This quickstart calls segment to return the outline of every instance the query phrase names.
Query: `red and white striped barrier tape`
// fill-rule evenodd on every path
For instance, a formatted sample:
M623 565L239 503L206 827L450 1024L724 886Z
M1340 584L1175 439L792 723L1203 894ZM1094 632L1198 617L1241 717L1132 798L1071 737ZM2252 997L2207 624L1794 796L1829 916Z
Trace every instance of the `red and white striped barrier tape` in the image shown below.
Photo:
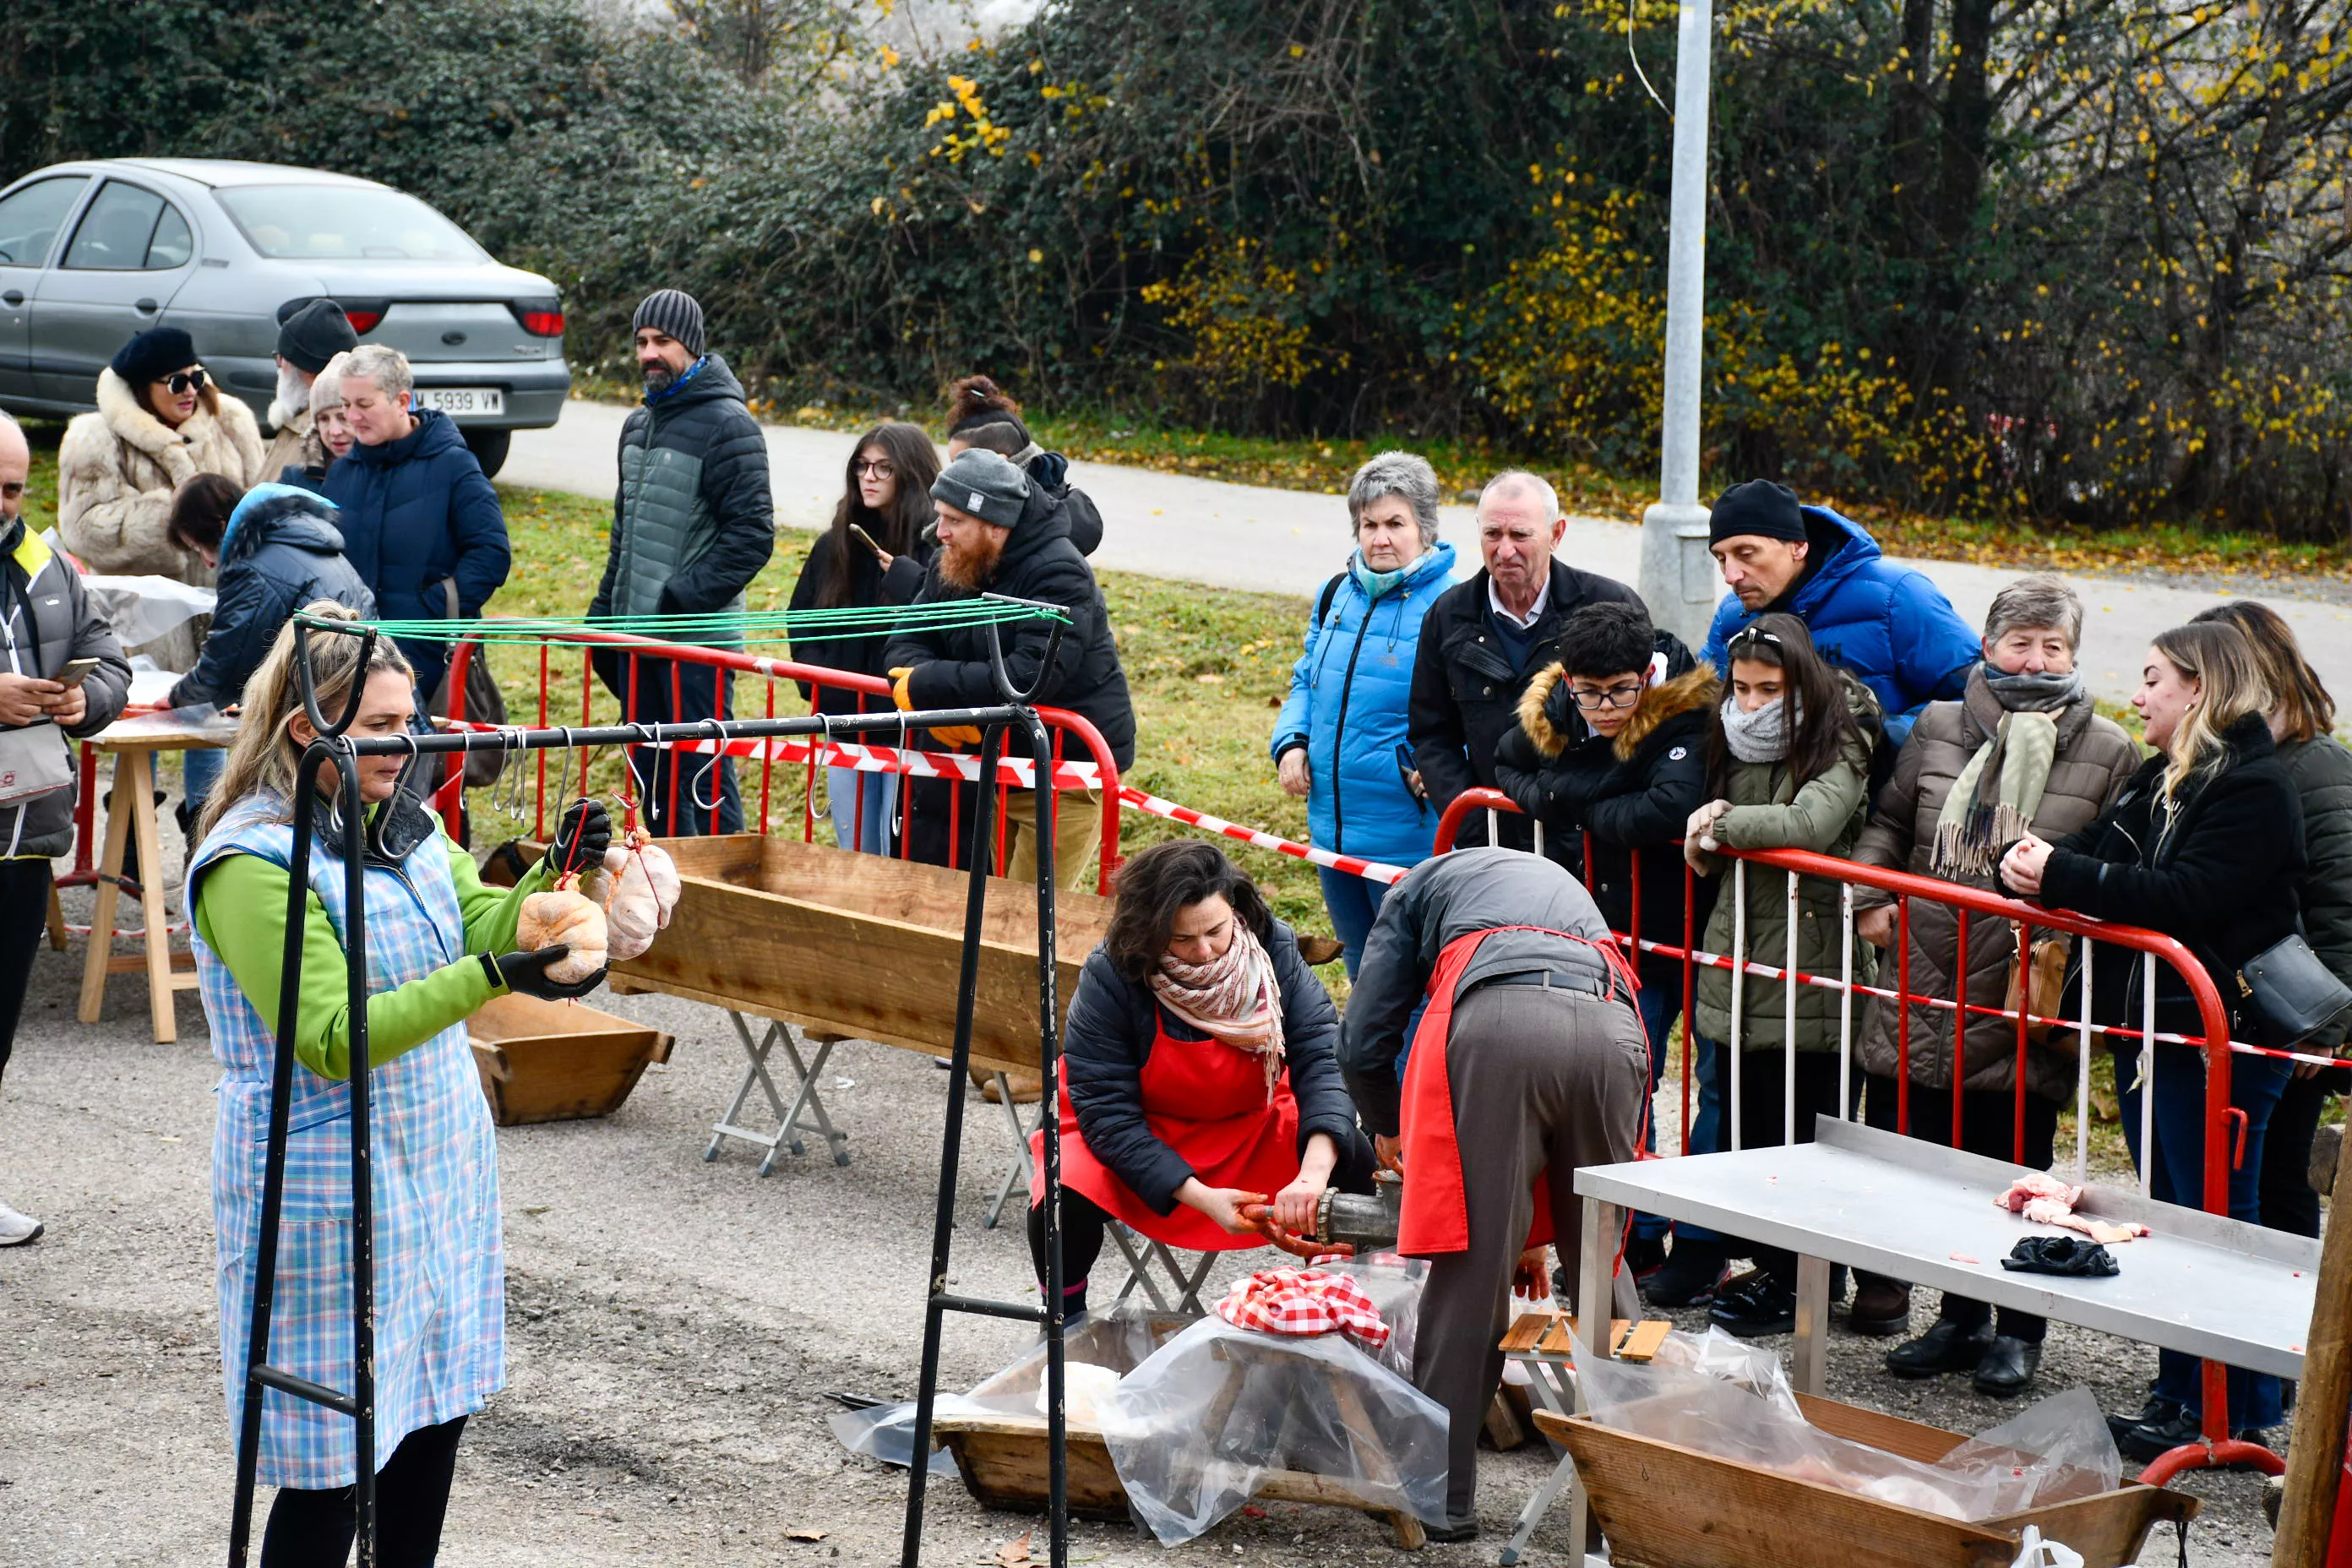
M1387 884L1393 884L1405 875L1408 868L1368 860L1288 840L1265 831L1234 824L1146 793L1132 786L1122 786L1119 792L1121 802L1148 813L1321 866Z

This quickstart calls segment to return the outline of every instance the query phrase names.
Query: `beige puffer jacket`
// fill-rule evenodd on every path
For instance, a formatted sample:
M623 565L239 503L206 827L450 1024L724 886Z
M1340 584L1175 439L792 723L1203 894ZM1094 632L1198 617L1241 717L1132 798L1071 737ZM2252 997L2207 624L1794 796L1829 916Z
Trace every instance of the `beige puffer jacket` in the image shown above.
M1936 825L1958 777L1998 725L2003 712L1979 671L1971 675L1962 700L1930 704L1918 719L1852 858L1864 864L1931 877ZM2058 749L2042 798L2030 826L2037 836L2054 842L2094 822L2141 762L2141 751L2119 725L2097 715L2086 693L2057 714ZM1957 953L1958 914L1949 907L1915 899L1910 909L1909 988L1916 994L1950 997ZM1979 914L1970 919L1968 937L1970 1005L2003 1006L2015 938L2008 921ZM1966 1089L2011 1091L2016 1079L2017 1030L2012 1018L1979 1016L1968 1029ZM1914 1005L1908 1030L1908 1068L1914 1086L1949 1089L1952 1014L1948 1010ZM1858 1056L1864 1071L1892 1079L1900 1066L1897 1009L1874 998L1860 1037ZM2072 1099L2076 1071L2074 1055L2053 1045L2028 1045L2028 1088L2053 1100ZM1893 902L1885 892L1857 889L1856 911ZM2000 892L1990 876L1967 879L1966 885ZM1890 978L1897 968L1891 952L1884 969Z

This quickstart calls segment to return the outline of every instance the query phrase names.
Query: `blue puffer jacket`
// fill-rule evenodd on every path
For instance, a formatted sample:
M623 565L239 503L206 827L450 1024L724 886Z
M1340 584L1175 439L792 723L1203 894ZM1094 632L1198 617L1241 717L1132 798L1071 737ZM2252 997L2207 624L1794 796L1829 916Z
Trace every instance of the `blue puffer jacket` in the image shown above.
M1784 604L1772 605L1802 618L1820 653L1862 679L1877 696L1886 714L1886 741L1893 749L1902 746L1921 710L1931 701L1958 700L1982 656L1979 634L1963 621L1941 589L1922 573L1885 561L1878 543L1864 528L1824 507L1802 507L1812 542L1811 558L1819 563ZM1755 616L1735 596L1727 595L1719 605L1700 658L1728 674L1722 658L1729 637Z
M166 702L173 708L206 704L221 707L236 702L293 612L317 600L331 599L371 618L375 613L375 599L345 558L334 505L307 489L278 482L256 485L235 507L219 546L217 600L209 633L194 668L175 684Z
M1360 558L1352 558L1318 623L1310 626L1273 734L1273 756L1303 744L1307 752L1313 785L1309 797L1310 838L1317 847L1408 867L1429 856L1439 813L1410 790L1404 777L1413 765L1408 734L1409 699L1418 638L1429 605L1450 585L1456 553L1450 543L1439 542L1405 568L1402 582L1374 601L1353 573Z
M422 409L410 436L378 446L356 445L327 471L324 494L338 507L345 555L374 596L384 619L442 619L447 613L442 584L455 581L459 617L473 618L506 579L511 561L507 531L495 491L452 421L436 409ZM401 639L400 646L416 669L418 689L428 697L437 689L446 656L440 644Z

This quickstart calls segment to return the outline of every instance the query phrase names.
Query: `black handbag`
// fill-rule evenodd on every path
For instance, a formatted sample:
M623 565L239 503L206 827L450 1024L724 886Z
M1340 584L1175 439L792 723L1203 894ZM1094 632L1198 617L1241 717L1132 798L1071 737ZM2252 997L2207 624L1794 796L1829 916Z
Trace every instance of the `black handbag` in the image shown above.
M2277 1048L2291 1047L2312 1037L2352 1006L2352 990L2322 962L2300 932L2291 934L2243 963L2237 973L2242 996L2250 1004L2263 1037L2260 1043Z
M508 714L503 696L488 664L486 645L477 644L468 660L464 692L464 718L468 723L506 724ZM484 788L495 783L503 772L507 758L504 748L486 748L464 753L464 785L468 788ZM446 673L429 704L435 717L448 717L451 693L449 680ZM443 580L446 619L459 619L457 593L453 579Z

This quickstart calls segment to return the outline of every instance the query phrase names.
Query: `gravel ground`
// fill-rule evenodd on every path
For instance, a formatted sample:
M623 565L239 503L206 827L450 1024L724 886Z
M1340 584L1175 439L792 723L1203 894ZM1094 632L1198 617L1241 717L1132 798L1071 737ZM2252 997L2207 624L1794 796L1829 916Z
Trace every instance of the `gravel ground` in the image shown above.
M859 1042L837 1048L824 1078L834 1116L853 1131L851 1165L790 1156L763 1182L745 1152L701 1160L708 1125L736 1083L742 1054L719 1013L659 997L602 1004L676 1034L677 1051L609 1121L500 1131L509 1268L509 1387L468 1428L442 1561L446 1565L895 1562L906 1475L845 1454L824 1427L830 1389L901 1397L913 1392L944 1078L927 1059ZM40 956L0 1116L0 1194L49 1223L39 1243L0 1254L0 1317L9 1352L0 1392L0 1563L16 1568L217 1563L226 1526L233 1457L222 1405L206 1173L215 1074L195 999L182 998L178 1045L146 1041L129 978L113 982L104 1025L73 1022L79 947ZM1103 1525L1076 1525L1072 1560L1118 1565L1399 1562L1382 1526L1349 1512L1281 1505L1171 1552ZM1012 1150L999 1110L973 1098L962 1176L955 1289L1011 1297L1024 1288L1025 1251L1015 1227L984 1231L978 1219ZM1974 1431L2007 1414L1958 1381L1902 1385L1874 1371L1885 1345L1836 1334L1830 1393L1917 1419ZM2189 1538L2189 1562L2229 1568L2269 1560L2253 1479L2212 1475L2183 1483L2210 1501ZM2155 1360L2140 1346L2061 1327L2053 1332L2045 1385L2090 1384L2110 1407L2135 1399ZM989 1563L1030 1521L979 1510L951 1479L932 1488L926 1561ZM1485 1541L1422 1552L1431 1568L1488 1563L1548 1460L1525 1450L1484 1457L1481 1495ZM945 1381L966 1387L1013 1358L1024 1335L1011 1324L950 1319ZM1563 1526L1538 1534L1535 1562L1567 1562ZM2177 1561L2169 1536L2151 1542L2147 1563Z

